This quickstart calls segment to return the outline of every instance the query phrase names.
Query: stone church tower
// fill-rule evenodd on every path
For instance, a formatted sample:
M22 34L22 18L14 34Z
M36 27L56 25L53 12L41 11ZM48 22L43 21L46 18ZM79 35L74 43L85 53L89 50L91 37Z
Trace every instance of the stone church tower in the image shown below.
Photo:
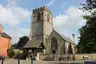
M47 54L45 53L50 54L75 54L76 50L75 52L76 45L71 39L67 37L60 33L59 34L56 30L55 31L53 27L52 12L49 10L44 6L45 7L41 7L33 10L32 14L32 18L30 28L30 39L24 47L24 48L28 49L32 48L30 49L34 49L35 48L35 50L33 50L33 53L36 53L34 54L39 53L43 53Z
M50 34L53 30L53 23L52 16L52 12L49 10L44 6L45 7L41 7L37 9L34 9L32 14L32 18L30 30L30 39L38 39L42 40L43 43L45 47L47 46L45 42L46 39ZM45 50L44 53L46 52Z

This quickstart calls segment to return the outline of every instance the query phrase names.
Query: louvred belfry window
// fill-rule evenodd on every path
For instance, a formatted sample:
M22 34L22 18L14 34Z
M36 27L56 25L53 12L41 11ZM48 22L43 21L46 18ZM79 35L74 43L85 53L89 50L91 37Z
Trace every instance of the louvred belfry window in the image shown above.
M50 16L48 14L47 19L47 21L50 22Z
M38 13L37 16L37 20L41 20L40 15L40 13Z

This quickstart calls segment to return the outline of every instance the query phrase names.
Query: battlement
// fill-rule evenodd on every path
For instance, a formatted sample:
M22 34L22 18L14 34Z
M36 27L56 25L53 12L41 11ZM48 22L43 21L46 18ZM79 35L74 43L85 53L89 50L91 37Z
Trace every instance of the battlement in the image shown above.
M33 13L46 10L47 11L52 14L52 12L45 6L42 7L33 9Z

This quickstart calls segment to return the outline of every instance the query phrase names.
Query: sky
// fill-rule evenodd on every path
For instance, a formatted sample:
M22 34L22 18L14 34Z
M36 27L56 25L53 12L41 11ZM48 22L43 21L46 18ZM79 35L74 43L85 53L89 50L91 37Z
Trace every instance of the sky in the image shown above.
M29 36L30 30L31 17L32 11L33 9L43 6L45 6L52 12L53 20L54 29L58 32L73 40L72 35L73 34L75 34L75 36L74 40L77 45L79 38L78 40L79 34L79 33L78 29L84 25L85 25L86 21L87 20L85 20L81 17L86 14L86 13L79 9L80 7L80 3L82 3L85 1L83 0L0 0L0 23L3 27L3 32L5 32L12 37L12 43L18 43L20 37L25 36Z

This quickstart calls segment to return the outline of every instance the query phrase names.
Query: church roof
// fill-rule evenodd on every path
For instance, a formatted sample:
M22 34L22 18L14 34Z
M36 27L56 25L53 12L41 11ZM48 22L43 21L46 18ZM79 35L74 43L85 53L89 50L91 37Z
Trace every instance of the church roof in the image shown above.
M38 40L37 39L33 40L29 40L25 45L24 48L44 48L44 46L42 42L40 41L42 40Z
M54 30L57 34L61 36L64 40L70 43L75 44L71 39L67 37L60 33L59 33L55 30Z

